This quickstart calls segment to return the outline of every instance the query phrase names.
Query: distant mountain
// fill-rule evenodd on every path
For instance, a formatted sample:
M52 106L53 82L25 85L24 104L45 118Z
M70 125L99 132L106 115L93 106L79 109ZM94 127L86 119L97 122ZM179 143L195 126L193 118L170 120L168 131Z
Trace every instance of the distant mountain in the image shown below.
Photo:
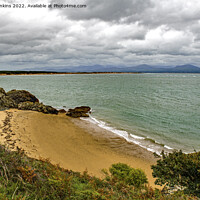
M55 67L49 68L51 67L35 68L27 68L23 70L28 71L48 71L65 72L104 72L117 71L117 72L122 70L123 68L124 67L119 67L119 68L114 66L106 65L108 66L98 65L95 65L91 66L81 66L65 67L59 67L53 68Z
M153 66L144 64L143 65L133 66L134 67L118 66L117 67L115 66L110 65L104 66L100 65L86 66L68 67L52 68L48 68L50 67L26 69L24 70L28 71L47 71L66 72L132 72L151 73L200 73L200 68L196 66L188 64L186 65L180 65L173 67L168 66L168 67L157 66Z
M140 65L132 67L127 67L123 68L123 71L128 72L150 72L156 70L156 68L152 66L144 64L142 65Z
M129 71L134 72L151 73L200 73L200 68L193 65L187 64L189 65L181 65L174 67L165 68L161 67L160 68L158 67L156 68L152 66L145 65L133 67L128 69L127 67L126 70Z
M178 73L200 73L200 68L193 65L188 65L190 64L186 65L180 65L175 67L171 69L171 72Z

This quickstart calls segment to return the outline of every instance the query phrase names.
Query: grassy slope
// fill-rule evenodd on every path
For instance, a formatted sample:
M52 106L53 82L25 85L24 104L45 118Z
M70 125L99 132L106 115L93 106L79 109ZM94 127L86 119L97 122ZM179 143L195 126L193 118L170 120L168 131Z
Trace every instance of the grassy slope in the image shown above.
M174 196L163 196L159 190L154 190L147 186L140 188L135 188L117 180L108 174L103 180L90 176L85 171L83 174L63 169L58 166L52 165L48 160L38 160L27 157L23 151L13 152L7 150L2 146L0 146L0 199L4 200L9 199L14 199L18 200L21 199L25 200L32 199L47 199L45 200L74 199L78 200L87 199L91 200L94 199L166 199L191 199L185 196L181 193Z

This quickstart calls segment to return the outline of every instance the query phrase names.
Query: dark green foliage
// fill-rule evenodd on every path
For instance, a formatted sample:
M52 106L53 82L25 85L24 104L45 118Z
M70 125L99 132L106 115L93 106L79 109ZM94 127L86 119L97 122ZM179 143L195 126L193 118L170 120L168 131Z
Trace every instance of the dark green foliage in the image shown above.
M19 200L65 200L69 199L78 200L82 200L86 199L91 200L112 200L125 199L136 200L143 199L147 200L155 199L159 200L174 199L192 199L192 198L185 196L181 193L179 193L174 196L165 197L160 190L155 190L145 185L142 189L137 187L144 184L146 181L144 173L140 171L134 171L134 169L124 164L116 164L111 166L110 170L113 175L107 174L104 180L91 176L86 172L81 173L75 172L58 167L60 166L53 165L47 160L37 160L25 156L23 151L13 152L7 150L2 146L0 146L0 200L12 200L10 199ZM121 175L127 181L122 181ZM120 173L120 169L126 173ZM137 183L136 179L142 179ZM131 177L132 174L134 178Z
M153 176L157 178L155 182L156 184L161 185L165 185L165 184L170 187L173 186L178 186L187 194L192 194L197 196L200 197L200 152L196 153L189 154L185 154L181 151L175 151L172 153L166 154L162 151L162 157L161 159L157 161L157 165L153 165L152 167L153 171Z

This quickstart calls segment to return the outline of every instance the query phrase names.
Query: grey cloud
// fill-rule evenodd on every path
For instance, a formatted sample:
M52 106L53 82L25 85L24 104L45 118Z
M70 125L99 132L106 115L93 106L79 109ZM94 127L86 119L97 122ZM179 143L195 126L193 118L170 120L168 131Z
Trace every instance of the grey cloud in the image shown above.
M31 0L22 0L24 1L20 0L1 0L6 4L14 4L12 3L17 4L18 3L19 4L23 4L21 3L25 4L30 3L35 3L33 4L37 3L41 3L41 1L39 0L33 0L35 1Z
M104 21L111 21L117 23L133 23L138 22L144 25L148 28L154 28L159 26L165 24L177 29L181 29L189 26L200 19L200 13L199 11L200 7L200 3L196 0L192 3L186 0L181 1L165 0L143 0L145 1L137 0L89 0L71 0L67 1L72 4L76 3L79 4L86 4L88 8L80 9L57 9L61 14L66 16L70 19L75 20L85 20L98 19ZM66 4L66 0L60 0L58 4ZM51 0L51 3L58 3L58 0Z
M200 28L199 15L196 11L199 5L193 5L190 11L184 10L188 6L182 6L178 1L173 5L171 0L148 0L144 1L138 0L125 0L127 1L111 0L107 1L103 0L71 0L72 3L75 2L88 5L87 9L56 9L48 10L49 18L40 18L36 14L27 21L21 18L17 18L12 14L8 12L0 13L0 68L15 66L19 68L36 67L52 67L102 64L100 65L125 65L129 66L137 64L159 64L163 63L167 65L174 64L172 65L189 63L199 65L200 45ZM57 3L67 3L63 0L53 0Z
M72 10L67 9L64 11L62 10L61 12L71 19L76 20L82 20L99 19L105 21L119 21L124 18L126 18L135 14L139 13L144 12L145 9L151 6L152 6L152 4L150 0L142 0L144 1L138 0L94 0L82 0L84 1L70 1L72 5L75 2L79 3L77 4L83 4L87 5L87 8L81 9L80 8L78 12L76 9L70 9ZM59 1L59 4L66 4L66 0L62 0L60 1ZM51 3L58 3L58 2L57 0L51 0Z
M185 29L193 24L200 19L200 11L199 13L200 6L200 2L196 0L192 2L185 0L180 1L166 0L152 0L153 6L147 9L139 15L141 23L149 26L150 27L156 27L165 24L173 28L180 29ZM128 19L131 21L132 19L133 18Z

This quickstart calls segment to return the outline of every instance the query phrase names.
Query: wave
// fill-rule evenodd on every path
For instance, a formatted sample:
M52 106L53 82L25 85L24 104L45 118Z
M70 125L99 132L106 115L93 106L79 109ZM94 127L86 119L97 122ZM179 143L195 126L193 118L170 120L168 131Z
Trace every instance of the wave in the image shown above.
M119 137L124 138L127 142L136 144L143 148L148 150L149 151L154 152L160 155L161 151L163 150L167 152L168 152L173 149L167 145L160 144L160 143L150 138L136 135L132 133L128 133L128 132L124 130L120 130L111 126L105 122L97 119L91 115L90 116L89 118L81 118L81 120L84 120L96 125L119 136Z
M164 145L164 147L170 150L174 149L166 145Z

